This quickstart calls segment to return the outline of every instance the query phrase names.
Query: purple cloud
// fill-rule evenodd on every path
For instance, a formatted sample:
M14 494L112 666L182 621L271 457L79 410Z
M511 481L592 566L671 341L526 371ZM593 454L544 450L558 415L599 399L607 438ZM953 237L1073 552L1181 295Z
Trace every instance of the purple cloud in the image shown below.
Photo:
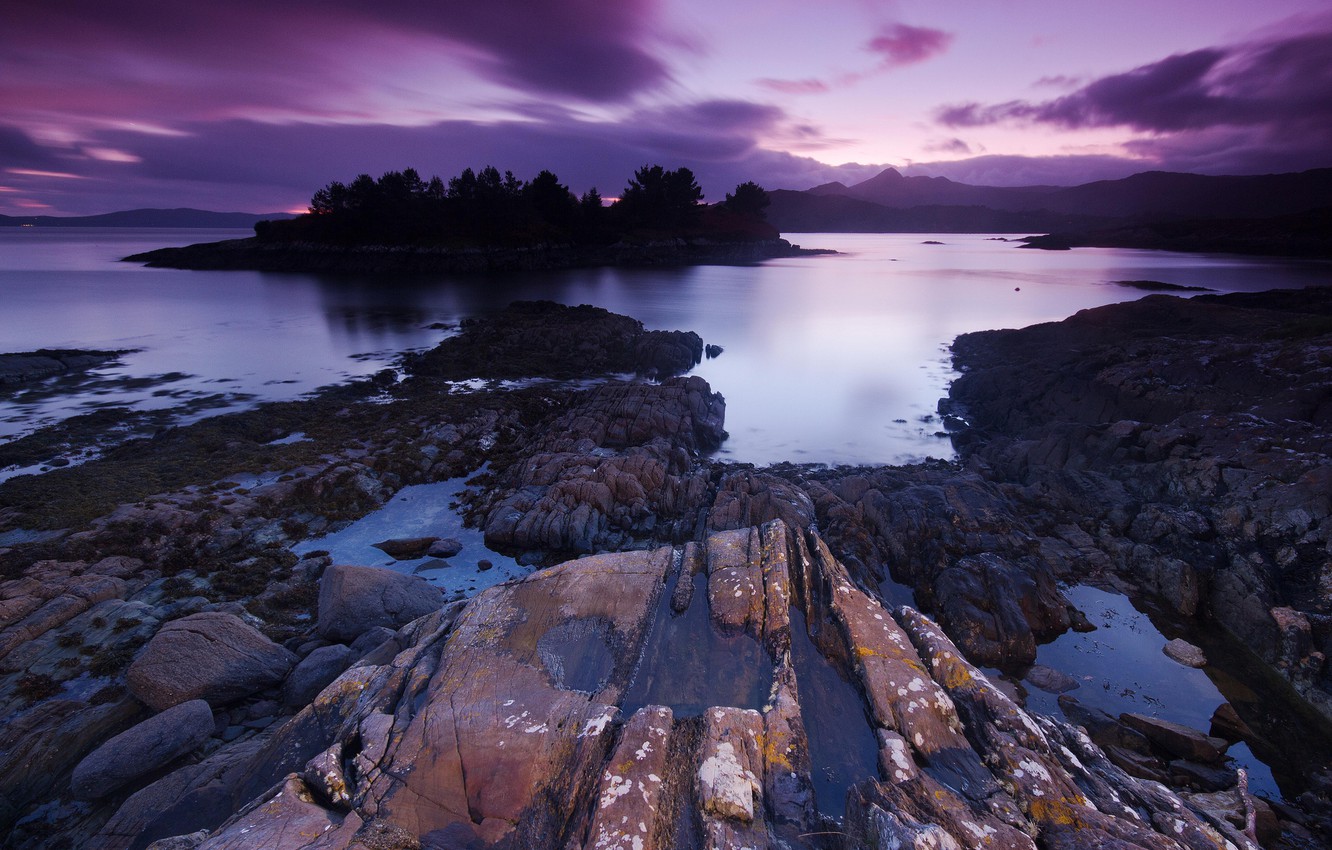
M902 66L921 62L946 50L953 38L951 34L937 29L918 27L897 23L887 27L877 36L868 43L867 49L884 57L884 63L889 66Z
M767 89L784 94L816 94L828 92L831 88L827 83L817 79L811 78L800 80L787 80L771 78L764 78L757 81L757 84Z
M1066 95L1043 102L1015 101L990 105L967 103L940 108L936 120L948 127L973 127L1011 121L1041 123L1071 129L1122 126L1154 135L1130 142L1128 148L1135 154L1173 168L1205 168L1209 170L1246 171L1277 164L1282 170L1326 166L1332 159L1332 30L1326 29L1180 54L1122 73L1100 78Z

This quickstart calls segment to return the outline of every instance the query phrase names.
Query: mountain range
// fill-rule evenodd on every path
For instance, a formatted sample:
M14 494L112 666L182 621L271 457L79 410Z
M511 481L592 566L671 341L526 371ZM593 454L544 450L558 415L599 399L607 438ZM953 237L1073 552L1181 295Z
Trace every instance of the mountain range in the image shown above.
M257 221L294 218L290 213L276 213L260 214L236 212L217 212L188 208L168 209L138 209L87 216L0 216L0 226L81 227L146 227L169 228L251 228Z
M1140 173L1123 179L1099 181L1070 187L1050 186L995 187L964 184L941 177L907 177L891 167L868 180L849 186L832 182L802 192L779 190L770 192L769 221L785 232L1022 232L1082 230L1138 223L1222 219L1261 219L1305 213L1332 206L1332 168L1282 174L1247 176L1215 176L1157 171Z

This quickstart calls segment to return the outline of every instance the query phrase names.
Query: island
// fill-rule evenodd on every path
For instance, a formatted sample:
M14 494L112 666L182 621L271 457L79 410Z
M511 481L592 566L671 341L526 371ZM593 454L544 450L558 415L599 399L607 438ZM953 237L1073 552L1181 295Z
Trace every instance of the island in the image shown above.
M377 179L363 173L348 185L335 181L314 193L307 213L293 219L255 223L255 237L156 250L125 257L126 261L171 268L354 273L468 273L626 265L665 265L750 263L772 258L831 252L791 246L763 216L769 201L766 191L753 182L742 183L720 203L704 206L702 191L690 169L647 165L637 171L616 201L607 207L594 187L578 198L548 170L525 182L490 165L476 172L469 168L446 182L435 176L426 181L412 168L386 173Z
M965 334L952 347L962 374L941 406L961 459L877 468L727 464L711 454L725 439L725 398L691 370L706 345L691 331L655 331L602 309L526 301L468 321L432 350L408 356L394 373L133 440L89 463L0 483L0 713L0 824L11 846L359 848L490 847L868 847L913 846L1239 848L1316 846L1332 835L1332 690L1326 593L1332 458L1332 297L1325 289L1185 298L1158 294L1021 330ZM1038 645L1064 633L1099 628L1068 596L1073 583L1125 592L1169 625L1176 655L1233 683L1202 729L1161 720L1150 710L1110 714L1034 665ZM447 593L394 563L435 552L429 569L488 574L438 535L381 541L377 562L337 562L317 541L380 508L407 486L457 481L461 511L489 548L513 557L520 574L484 590ZM1283 800L1254 795L1229 753L1246 748L1275 764ZM1057 716L1023 708L1035 688L1063 689ZM885 603L889 584L911 588L913 605Z

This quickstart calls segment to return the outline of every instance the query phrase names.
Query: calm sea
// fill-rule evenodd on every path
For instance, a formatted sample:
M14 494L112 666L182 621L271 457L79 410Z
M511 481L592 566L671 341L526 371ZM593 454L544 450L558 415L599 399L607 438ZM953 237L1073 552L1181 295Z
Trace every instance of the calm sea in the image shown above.
M780 461L881 464L952 455L933 413L952 376L947 346L958 333L1062 319L1081 309L1143 297L1146 293L1115 282L1145 279L1232 292L1331 284L1332 264L1124 250L1030 251L985 235L859 234L798 234L787 237L801 245L835 249L842 254L774 261L754 266L709 266L663 269L599 269L472 278L442 276L388 280L362 276L158 270L117 261L139 250L249 235L244 231L0 228L0 353L48 348L134 349L119 364L97 371L73 393L28 392L0 397L0 439L11 438L67 416L113 405L163 409L206 398L211 411L267 400L296 398L319 387L382 370L402 351L432 346L448 332L430 327L523 299L545 298L569 304L590 303L639 318L651 329L693 329L725 352L695 370L726 396L729 439L720 454L728 459L763 464Z

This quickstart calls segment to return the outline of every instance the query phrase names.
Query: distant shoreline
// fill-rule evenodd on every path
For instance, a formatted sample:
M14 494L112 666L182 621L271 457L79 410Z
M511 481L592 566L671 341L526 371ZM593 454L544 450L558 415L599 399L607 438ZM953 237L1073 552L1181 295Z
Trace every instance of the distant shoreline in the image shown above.
M725 241L702 238L673 238L595 246L563 244L540 244L518 247L474 247L460 248L272 242L248 238L149 251L124 257L125 262L139 262L151 267L197 270L232 270L370 273L475 273L563 269L610 266L649 266L719 264L747 264L775 258L838 253L828 249L806 249L782 239Z

